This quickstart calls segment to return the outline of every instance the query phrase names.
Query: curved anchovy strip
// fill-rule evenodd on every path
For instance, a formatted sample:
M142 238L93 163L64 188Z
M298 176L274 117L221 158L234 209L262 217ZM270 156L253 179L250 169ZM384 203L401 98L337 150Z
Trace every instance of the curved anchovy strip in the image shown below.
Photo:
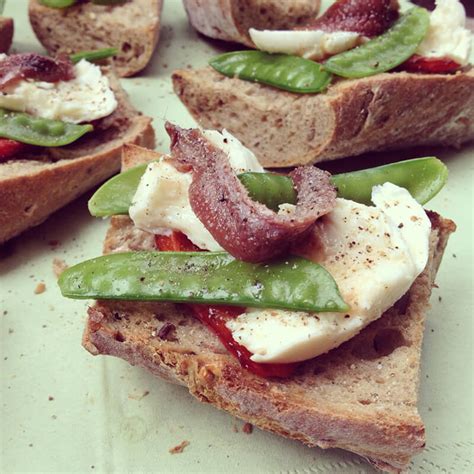
M332 5L321 17L315 19L295 29L310 30L321 30L329 32L338 31L355 32L368 37L372 37L380 35L386 31L399 17L397 1L391 0L340 0Z
M54 82L71 80L75 77L73 65L69 58L63 57L54 58L34 53L23 53L10 55L0 62L0 91L18 81L25 79L30 79L47 82Z
M297 193L297 205L283 214L277 214L263 205L252 200L232 169L224 152L214 146L196 129L182 129L167 122L166 129L171 139L171 151L173 157L183 169L193 169L193 179L189 191L191 207L197 216L219 244L235 258L254 263L267 261L284 253L292 242L310 228L318 218L328 213L334 208L336 199L336 189L330 182L330 174L311 166L297 168L290 175L293 179Z

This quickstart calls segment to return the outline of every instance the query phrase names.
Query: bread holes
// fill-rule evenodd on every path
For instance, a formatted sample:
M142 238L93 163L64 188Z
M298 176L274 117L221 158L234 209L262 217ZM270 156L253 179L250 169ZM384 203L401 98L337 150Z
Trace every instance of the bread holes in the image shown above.
M391 328L386 328L377 332L374 338L373 343L374 348L376 353L380 356L386 356L390 354L399 347L408 345L404 337L401 332L397 329Z
M123 42L121 48L122 52L126 53L130 51L132 48L132 46L127 42Z
M24 212L25 216L29 217L33 215L35 212L37 208L37 204L32 204L24 207L23 212Z
M409 344L405 339L399 329L393 328L382 328L375 332L370 336L363 339L356 344L352 350L352 353L355 357L366 360L373 360L390 355L398 348L404 346L408 346Z
M123 334L119 331L117 331L116 333L115 331L114 338L115 340L121 343L125 342L126 339L125 338Z

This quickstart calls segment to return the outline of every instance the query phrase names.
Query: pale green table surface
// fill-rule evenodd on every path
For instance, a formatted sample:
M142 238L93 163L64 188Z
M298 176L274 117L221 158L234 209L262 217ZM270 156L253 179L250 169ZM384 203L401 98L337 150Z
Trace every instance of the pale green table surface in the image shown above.
M145 371L113 358L93 357L81 347L81 335L85 318L86 302L61 299L52 269L53 258L58 257L71 264L100 254L107 222L90 218L86 209L87 195L60 211L45 223L14 240L4 248L0 261L0 305L1 449L0 472L113 472L150 471L168 473L200 472L215 473L368 473L375 472L360 457L338 450L311 449L302 445L256 429L250 435L242 432L243 423L192 398L185 389L154 378ZM474 146L461 151L435 150L450 168L450 183L428 206L457 222L458 230L451 239L434 289L427 321L423 354L419 408L426 425L427 445L425 451L414 459L410 472L423 473L474 473L473 454L473 186ZM180 0L167 0L163 14L161 39L152 63L139 78L122 81L135 105L146 114L155 118L158 149L166 151L169 144L162 127L165 118L187 127L195 123L172 92L170 74L174 68L205 65L207 57L223 48L197 35L189 26ZM27 0L8 0L5 13L15 18L15 51L41 50L30 29L26 13ZM182 454L171 455L168 450L184 440L191 442ZM365 167L363 158L336 164L341 168ZM390 159L409 158L421 151L391 153ZM46 292L37 295L33 292L40 281L46 283ZM388 158L380 155L365 160L371 164Z

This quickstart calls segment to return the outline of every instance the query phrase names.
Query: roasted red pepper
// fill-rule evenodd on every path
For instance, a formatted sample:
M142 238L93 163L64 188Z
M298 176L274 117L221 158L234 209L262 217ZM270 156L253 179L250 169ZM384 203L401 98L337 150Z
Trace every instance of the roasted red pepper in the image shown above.
M415 54L400 66L402 70L413 73L442 74L453 73L460 69L461 65L447 57L439 58L430 58L421 56Z
M24 149L26 145L17 141L4 138L0 138L0 161L5 161Z
M235 318L242 313L242 308L226 306L213 306L193 304L185 305L190 308L198 319L212 329L224 345L239 361L244 368L262 377L287 377L293 374L298 364L294 363L290 364L267 364L255 363L250 359L252 355L245 347L236 342L226 324L228 320ZM156 247L161 251L200 251L182 232L173 232L170 236L156 235L155 240Z

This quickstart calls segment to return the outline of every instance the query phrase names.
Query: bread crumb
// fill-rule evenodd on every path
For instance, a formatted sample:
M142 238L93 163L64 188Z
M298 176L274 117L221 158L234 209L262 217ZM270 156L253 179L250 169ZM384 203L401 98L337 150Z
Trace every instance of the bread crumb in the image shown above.
M128 395L128 398L131 399L139 401L146 397L150 392L147 390L146 389L143 393L139 394L132 393Z
M39 282L41 283L38 283L34 291L35 294L41 294L45 292L46 290L46 286L44 282Z
M68 268L68 266L64 260L59 258L54 257L52 264L53 271L56 277L59 278L59 277L62 273L62 272Z
M242 428L242 431L246 434L251 434L253 431L253 425L249 423L245 423Z
M183 452L186 447L190 444L190 442L186 440L185 440L181 442L181 443L174 447L169 449L169 453L172 454L179 454Z

